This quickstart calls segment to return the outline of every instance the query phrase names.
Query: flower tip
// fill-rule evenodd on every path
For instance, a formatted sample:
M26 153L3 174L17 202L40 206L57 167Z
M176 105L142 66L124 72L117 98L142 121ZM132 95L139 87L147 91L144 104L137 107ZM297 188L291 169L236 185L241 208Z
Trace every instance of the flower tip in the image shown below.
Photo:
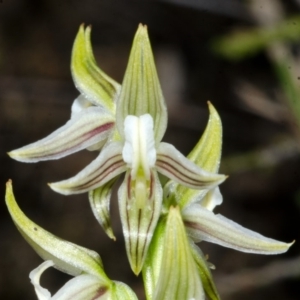
M16 159L15 156L14 152L16 152L14 150L12 151L7 152L7 155L12 158L15 159Z
M292 242L287 244L288 246L289 249L296 241L297 240L293 240Z
M133 264L131 267L134 274L137 276L140 274L142 267L142 266L137 265L133 266Z
M13 180L9 179L8 180L6 183L6 187L8 188L12 186L12 181Z
M58 184L56 183L47 183L48 186L54 191L61 194L67 195L66 191L63 190L65 189L60 188Z
M139 30L143 30L147 31L147 25L145 25L141 23L139 23L138 28Z

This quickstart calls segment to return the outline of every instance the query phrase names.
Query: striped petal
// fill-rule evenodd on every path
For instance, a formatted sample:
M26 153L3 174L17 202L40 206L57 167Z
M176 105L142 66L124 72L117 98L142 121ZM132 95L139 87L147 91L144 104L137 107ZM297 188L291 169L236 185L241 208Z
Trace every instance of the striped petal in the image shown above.
M106 139L114 126L114 117L103 109L99 107L89 107L78 114L64 125L45 138L33 143L8 153L10 157L23 162L36 162L45 160L58 159L94 145Z
M118 193L120 214L125 241L127 255L132 269L135 274L139 274L142 268L148 249L150 243L161 211L162 189L156 172L151 171L150 179L148 185L143 185L143 183L137 183L138 187L136 187L136 181L131 180L130 172L127 172L123 183L120 188Z
M93 53L90 39L91 29L90 25L84 31L84 25L81 25L75 40L72 53L71 68L73 79L76 87L87 100L97 106L102 106L112 113L115 113L115 101L120 89L120 85L107 75L98 67L95 59Z
M181 216L179 208L175 208L171 206L168 214L163 244L163 254L160 273L153 299L155 300L186 299L191 299L204 300L205 298L203 289L197 266L194 260Z
M109 207L113 184L116 182L117 178L114 178L102 186L89 192L89 199L93 214L106 233L111 239L116 240L111 225L110 220Z
M147 27L140 24L136 33L133 43L127 68L125 73L121 91L118 101L116 116L118 129L122 137L124 137L124 129L123 127L125 118L130 115L140 116L146 114L150 114L154 121L154 134L156 142L160 142L165 132L167 124L167 113L165 101L162 92L156 70L155 64L147 31Z
M84 193L97 188L105 184L126 170L126 165L123 160L122 155L122 144L117 142L112 142L102 150L98 157L91 163L85 168L72 178L62 181L54 183L48 184L52 189L57 192L65 195L74 194Z
M50 291L40 286L40 278L45 270L53 265L53 261L46 261L39 266L30 273L31 282L34 286L37 295L39 300L110 300L137 300L137 298L133 291L125 284L120 282L111 282L107 284L102 283L96 276L85 274L80 275L70 280L61 288L58 291L55 295L51 297Z
M197 166L181 154L173 145L166 143L160 143L157 150L157 154L156 167L157 171L178 183L193 189L210 189L218 185L223 182L227 177L223 175L210 173L204 170Z
M249 253L260 254L277 254L286 252L293 243L285 243L265 237L255 232L245 228L221 215L216 215L212 212L196 204L190 206L185 210L183 212L183 218L187 229L192 238L196 240L202 240L218 244L222 246Z

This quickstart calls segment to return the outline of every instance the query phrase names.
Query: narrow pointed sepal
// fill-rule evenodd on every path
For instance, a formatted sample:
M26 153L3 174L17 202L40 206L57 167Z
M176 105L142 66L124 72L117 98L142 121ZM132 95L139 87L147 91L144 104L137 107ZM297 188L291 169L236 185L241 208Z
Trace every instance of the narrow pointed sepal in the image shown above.
M114 125L114 116L99 107L89 107L78 114L64 125L48 136L36 142L8 153L11 158L24 162L35 162L53 159L58 159L81 150L92 146L107 139Z
M141 191L136 191L135 186L135 182L131 180L130 172L126 172L125 179L118 192L120 215L125 241L127 255L132 269L135 274L138 275L142 269L153 234L161 211L162 191L156 171L151 171L149 186L145 186Z
M223 182L226 178L226 176L219 174L210 173L200 168L190 161L179 152L173 145L166 143L160 143L157 150L157 154L156 167L157 171L173 180L174 181L181 184L194 189L210 189L218 185Z
M98 67L95 59L93 53L90 39L91 29L90 25L84 31L84 25L81 25L75 40L72 53L71 68L74 82L77 89L81 92L84 97L96 106L103 106L109 111L113 113L115 112L115 102L120 90L120 85L107 75Z
M210 264L208 263L206 258L198 246L195 245L193 241L190 241L190 249L193 257L197 266L198 272L200 276L201 280L205 293L210 300L220 300L220 297L214 282L212 276L210 269Z
M162 260L164 247L164 238L166 226L166 219L163 215L159 220L156 227L144 264L142 269L146 298L148 300L152 300L154 295L161 269Z
M89 191L89 199L93 214L106 233L111 239L116 240L111 225L110 218L109 207L113 184L116 182L117 178L114 178L102 186L96 189Z
M187 157L198 166L209 172L216 173L218 172L221 158L222 146L222 125L220 117L218 113L212 104L208 102L209 113L210 113L208 122L205 130L199 141Z
M48 184L52 189L57 192L65 195L74 194L84 193L97 188L105 184L126 170L126 165L123 160L122 155L122 144L117 142L110 143L102 150L97 158L85 168L72 178L62 181L54 183Z
M191 161L199 167L204 170L208 172L214 173L218 173L221 158L222 146L222 125L221 120L216 110L212 104L208 102L209 111L210 113L208 122L205 130L199 141L187 157ZM196 190L187 188L186 186L174 183L172 188L174 192L174 196L182 209L187 206L199 201L204 197L208 200L208 196L212 200L213 200L211 192L207 197L207 190Z
M160 142L166 130L167 122L167 113L165 101L162 92L157 74L153 56L146 26L140 24L136 33L133 43L128 64L122 85L120 96L118 100L117 118L117 127L122 137L124 137L124 131L123 127L126 116L131 115L140 116L144 114L150 114L154 121L154 134L156 142Z
M42 228L33 222L28 218L25 215L20 209L16 202L13 194L11 181L8 181L6 191L6 203L10 214L17 228L24 238L41 257L45 260L52 260L56 268L70 275L76 276L84 272L85 273L96 276L102 282L108 282L108 279L103 270L102 263L99 255L95 252L67 241L65 241L55 236Z
M183 217L186 228L191 237L196 240L203 240L240 251L249 253L260 254L277 254L286 252L293 243L286 243L262 236L261 234L245 228L219 214L217 215L197 204L193 204L183 211Z
M205 299L203 288L196 264L192 255L188 239L180 213L179 207L173 207L171 206L168 214L164 239L163 254L160 273L153 299L158 300L181 299L195 299L200 300Z

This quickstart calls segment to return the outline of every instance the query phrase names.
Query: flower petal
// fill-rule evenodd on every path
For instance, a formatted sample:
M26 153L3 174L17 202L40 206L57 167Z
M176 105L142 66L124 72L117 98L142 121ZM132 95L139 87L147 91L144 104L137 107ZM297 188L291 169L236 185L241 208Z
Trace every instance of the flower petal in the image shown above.
M59 289L57 293L52 297L48 290L40 286L40 277L45 270L50 267L54 265L52 261L46 261L38 267L31 272L29 276L34 287L39 300L137 300L137 298L133 291L125 284L121 282L109 282L108 284L104 284L100 281L98 277L92 275L84 274L77 276L66 283L63 287Z
M201 203L201 206L211 211L218 205L221 205L223 201L223 197L218 186L213 189L208 191L204 197L199 202L200 205Z
M84 272L95 276L102 282L107 283L108 279L103 270L102 263L99 255L95 252L67 241L65 241L53 235L36 224L26 217L17 204L13 194L11 181L7 181L6 198L6 203L11 216L17 228L25 239L44 260L52 260L54 263L56 268L68 274L75 276Z
M210 114L208 122L205 130L201 138L197 144L187 157L190 160L194 163L199 167L206 171L214 173L218 173L221 158L222 144L222 125L221 120L217 112L213 106L209 101L208 104ZM185 186L175 183L172 184L173 195L176 199L175 202L179 204L181 208L187 207L187 206L199 201L204 197L207 199L203 201L206 201L210 198L212 200L216 200L216 198L211 198L212 194L211 191L209 194L207 190L196 190L190 189ZM212 208L214 202L211 202L211 206ZM221 197L221 193L219 199L220 201ZM217 195L213 192L214 196ZM215 204L217 205L221 203Z
M204 132L199 141L187 157L198 166L209 172L216 173L218 172L221 158L222 146L222 125L221 120L216 110L212 104L208 102L209 111L210 113L208 123Z
M204 255L198 246L195 245L193 241L190 241L190 247L192 255L196 263L203 287L205 292L209 298L211 300L220 300L220 297L213 280L212 275L210 269L210 265L207 261Z
M105 184L106 183L126 170L126 165L123 160L122 155L122 144L117 142L112 142L105 147L101 152L97 158L85 168L72 178L62 181L54 183L48 185L55 191L59 193L67 195L72 194L77 194L87 192Z
M32 283L35 289L35 291L39 300L47 300L51 299L51 293L46 289L40 286L40 277L44 271L50 267L54 266L54 265L53 261L49 260L48 260L44 262L36 268L30 272L29 277L31 279L31 283Z
M158 300L181 299L195 299L200 300L205 298L200 277L198 273L198 269L191 252L189 243L181 216L180 211L178 207L175 208L171 206L167 217L166 230L163 243L163 255L159 277L155 293L153 299Z
M89 199L92 210L95 217L106 233L111 239L116 240L110 222L109 207L113 184L116 182L117 178L114 178L102 186L89 192Z
M143 278L146 296L147 299L154 299L153 297L160 273L161 266L164 247L164 240L166 225L166 218L161 217L158 222L152 239L148 251L147 256L144 263L142 273L143 271Z
M197 166L181 154L173 145L166 143L160 143L157 150L157 154L156 167L159 172L173 180L181 184L191 188L198 189L209 189L214 187L218 185L223 182L226 178L226 176L218 174L213 174L206 171Z
M130 287L123 283L122 282L114 281L112 286L111 289L111 298L108 299L111 300L138 300L137 296L135 294Z
M218 244L222 246L249 253L260 254L277 254L286 252L293 243L288 244L265 237L260 234L245 228L221 215L216 215L212 212L196 204L190 206L185 210L183 212L184 221L187 229L192 238L199 239Z
M111 299L110 294L109 285L106 285L99 281L99 279L93 275L83 274L72 279L67 282L50 300L107 300Z
M98 143L106 139L114 125L114 117L109 113L99 107L89 107L78 114L64 125L45 138L21 148L8 153L11 157L19 161L26 162L35 162L53 159L58 159L86 148Z
M75 40L72 53L71 68L74 82L76 87L83 95L88 100L92 103L97 106L101 105L113 114L115 111L115 100L119 93L121 86L107 75L98 67L94 57L90 40L91 28L89 25L84 31L84 25L81 25Z
M121 92L118 100L117 115L117 127L122 137L124 137L124 131L123 127L125 118L130 115L140 116L144 114L150 114L154 121L154 134L156 142L160 142L166 130L167 122L167 110L157 74L151 47L147 31L147 27L140 24L135 36L122 86Z
M143 173L148 180L150 176L150 168L154 167L156 159L156 153L154 137L153 132L153 119L148 113L139 117L134 116L130 115L125 118L124 124L125 142L122 153L124 161L130 166L131 170L131 176L134 181L136 176L139 169L142 169Z
M71 108L71 119L75 117L78 114L89 107L93 106L93 104L89 101L81 94L73 101Z
M131 178L130 172L127 172L124 181L121 186L118 193L120 214L125 241L127 255L132 269L135 274L139 274L143 266L152 237L161 211L162 191L160 183L156 172L152 171L150 180L148 186L141 183L142 187L138 186L134 186L136 182L132 181ZM137 189L142 189L139 191L135 190Z

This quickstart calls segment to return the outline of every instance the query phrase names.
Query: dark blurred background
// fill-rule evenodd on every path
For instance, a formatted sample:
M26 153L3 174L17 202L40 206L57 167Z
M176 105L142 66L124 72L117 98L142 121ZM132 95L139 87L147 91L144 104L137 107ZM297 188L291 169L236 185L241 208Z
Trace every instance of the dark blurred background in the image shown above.
M32 164L23 164L8 158L6 152L40 139L65 123L70 115L70 106L78 94L73 84L70 72L70 57L73 40L81 23L92 24L92 41L98 64L107 73L118 81L122 81L133 37L139 23L147 24L161 82L169 111L169 126L164 140L172 143L186 155L200 138L208 119L207 100L211 101L220 113L224 128L224 146L221 172L231 175L221 188L225 201L216 211L248 228L267 236L287 242L300 239L300 177L298 104L300 84L298 69L300 37L289 38L285 36L263 41L257 50L253 45L261 37L260 32L276 29L278 24L300 14L300 0L255 0L251 1L225 0L97 0L75 1L24 0L0 0L0 176L2 200L0 204L0 299L37 299L28 277L29 272L40 264L41 260L23 239L14 226L4 204L4 187L7 180L12 178L16 198L23 211L38 224L58 236L96 251L101 255L106 270L111 279L124 281L133 287L140 299L144 299L142 280L133 276L126 258L115 195L112 202L111 211L117 242L109 241L92 215L86 194L66 197L55 193L47 187L47 183L64 179L74 175L92 160L98 153L83 151L61 160ZM297 241L288 253L278 256L265 256L246 254L202 242L201 247L216 268L213 274L222 299L300 299L300 247ZM221 38L241 44L242 40L233 36L236 32L249 33L252 40L240 56L221 42ZM41 282L56 291L69 277L55 270L48 270ZM287 65L284 76L277 70L279 60ZM296 31L300 28L298 21L290 21ZM295 92L290 94L291 83Z

